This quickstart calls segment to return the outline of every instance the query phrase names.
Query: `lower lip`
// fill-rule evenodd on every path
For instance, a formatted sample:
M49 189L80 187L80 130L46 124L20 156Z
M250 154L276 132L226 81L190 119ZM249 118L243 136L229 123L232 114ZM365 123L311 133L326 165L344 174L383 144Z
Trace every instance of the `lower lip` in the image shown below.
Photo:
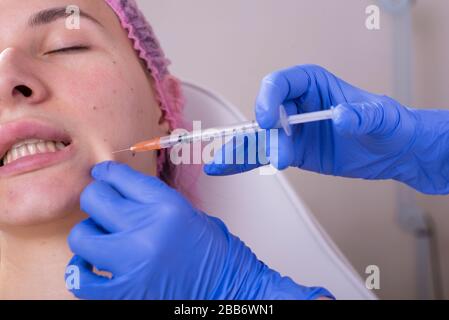
M0 167L0 178L10 177L13 176L38 170L58 164L67 160L72 157L75 149L73 142L63 149L55 152L43 153L29 155L19 159Z

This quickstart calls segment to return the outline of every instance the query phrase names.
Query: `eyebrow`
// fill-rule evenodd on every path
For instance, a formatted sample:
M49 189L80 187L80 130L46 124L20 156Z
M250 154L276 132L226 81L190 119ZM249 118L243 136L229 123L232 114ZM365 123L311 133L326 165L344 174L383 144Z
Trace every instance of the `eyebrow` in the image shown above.
M27 24L31 27L35 27L44 25L49 24L60 19L66 18L70 17L73 13L66 13L66 7L54 7L56 8L51 8L40 11L32 15L29 20ZM80 10L80 16L85 18L101 26L103 26L99 21L87 13Z

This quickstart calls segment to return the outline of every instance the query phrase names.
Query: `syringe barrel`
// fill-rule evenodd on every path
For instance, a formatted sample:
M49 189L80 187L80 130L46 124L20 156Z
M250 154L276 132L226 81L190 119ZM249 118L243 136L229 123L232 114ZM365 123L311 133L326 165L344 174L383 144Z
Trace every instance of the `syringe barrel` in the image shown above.
M177 144L191 143L201 141L210 141L214 139L240 135L245 134L253 134L261 130L256 121L250 121L241 123L229 126L225 126L205 129L206 130L196 130L191 132L187 132L182 134L174 134L160 138L160 144L162 148L166 148L171 147Z

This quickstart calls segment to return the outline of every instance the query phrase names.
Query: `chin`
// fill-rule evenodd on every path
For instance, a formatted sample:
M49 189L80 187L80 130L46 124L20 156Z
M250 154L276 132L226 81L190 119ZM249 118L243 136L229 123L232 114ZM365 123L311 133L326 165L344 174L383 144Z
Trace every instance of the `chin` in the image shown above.
M50 223L67 217L73 214L80 213L79 206L79 201L81 192L91 180L89 173L89 166L81 166L74 163L66 163L55 166L0 180L0 228L27 226L31 226Z

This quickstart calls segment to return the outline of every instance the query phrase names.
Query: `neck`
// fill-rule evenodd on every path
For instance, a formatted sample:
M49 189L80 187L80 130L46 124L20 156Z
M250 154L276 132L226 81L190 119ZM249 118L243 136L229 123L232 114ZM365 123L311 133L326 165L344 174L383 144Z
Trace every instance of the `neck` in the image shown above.
M66 266L73 255L70 250L67 243L67 237L72 227L86 216L79 211L78 213L69 215L62 219L46 224L37 226L6 228L2 230L0 241L0 299L69 299L74 298L66 288L64 278Z

